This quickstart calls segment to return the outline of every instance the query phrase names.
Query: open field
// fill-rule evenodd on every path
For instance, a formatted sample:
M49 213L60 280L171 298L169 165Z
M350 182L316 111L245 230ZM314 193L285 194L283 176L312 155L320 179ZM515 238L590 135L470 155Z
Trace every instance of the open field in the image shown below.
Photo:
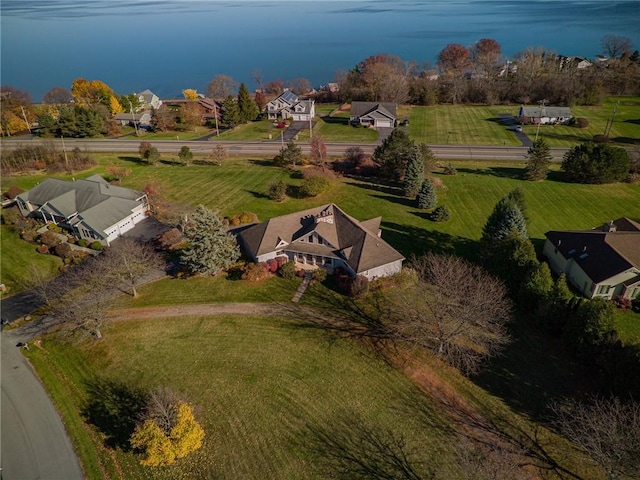
M190 478L258 479L265 478L331 478L314 452L317 448L310 429L315 427L350 435L358 435L358 431L340 432L339 419L344 417L380 432L390 430L404 438L408 449L430 459L431 467L445 466L452 460L444 433L434 427L442 423L430 401L403 375L351 340L330 340L319 330L300 328L289 321L274 318L225 315L212 317L187 317L138 321L134 319L114 324L106 330L104 341L76 347L44 339L43 350L32 349L29 356L61 411L90 479L117 478L131 479ZM186 395L196 406L197 415L206 430L206 440L202 449L172 466L163 468L146 468L139 465L126 444L135 397L129 392L165 385ZM102 447L103 440L114 448ZM432 422L431 429L426 428L425 421ZM91 427L83 422L93 418Z

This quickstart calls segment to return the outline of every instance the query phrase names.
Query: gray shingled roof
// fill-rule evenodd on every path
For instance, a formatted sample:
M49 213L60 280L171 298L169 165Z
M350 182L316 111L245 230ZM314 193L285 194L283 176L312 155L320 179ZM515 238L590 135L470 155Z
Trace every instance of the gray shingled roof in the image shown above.
M568 107L543 107L542 110L540 106L522 106L521 109L522 116L534 118L539 117L551 117L555 118L560 117L572 117L571 109Z
M366 222L360 222L347 214L334 204L327 204L319 207L274 218L248 228L239 233L246 246L256 257L276 250L276 245L283 240L291 246L286 248L301 253L310 253L343 258L350 267L358 273L405 258L377 235L380 218L373 219ZM335 248L323 245L313 244L300 241L313 232L317 233ZM333 224L315 220L332 215Z
M397 104L393 103L369 102L362 102L356 101L351 103L350 114L351 117L361 117L366 115L370 115L377 111L381 113L388 118L396 119Z
M40 208L46 212L67 217L77 214L86 223L95 230L99 232L130 215L133 209L140 205L140 198L144 196L143 192L133 190L117 186L111 185L98 175L94 175L86 179L82 179L71 182L51 178L47 179L32 189L19 195L24 200L30 203L36 208Z

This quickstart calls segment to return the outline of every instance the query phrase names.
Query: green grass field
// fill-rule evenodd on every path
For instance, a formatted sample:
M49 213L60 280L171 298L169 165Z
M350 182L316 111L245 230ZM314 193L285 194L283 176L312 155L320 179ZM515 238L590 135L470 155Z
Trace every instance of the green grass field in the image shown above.
M133 319L115 324L106 329L103 341L75 347L44 339L43 350L31 349L29 356L62 413L89 479L117 478L130 479L190 479L194 478L249 479L276 478L296 479L331 478L314 452L317 448L310 426L337 432L340 417L348 417L379 432L389 430L403 437L409 450L419 452L434 467L446 466L452 461L445 433L424 427L427 420L438 426L442 422L430 402L404 375L377 358L365 348L348 339L331 339L319 330L301 328L290 322L273 318L226 316L187 317L140 321ZM206 432L205 444L201 450L168 468L142 468L126 444L130 411L126 409L134 400L127 390L149 389L166 385L186 395L196 407L196 413ZM103 441L114 446L110 449L102 445ZM357 431L341 432L357 436Z
M625 344L635 344L640 345L640 314L629 310L626 311L616 310L615 315L615 321L616 329L624 345Z
M0 259L0 283L4 283L7 288L5 295L10 295L21 291L28 285L31 278L31 268L35 268L46 278L52 277L57 274L58 270L62 265L61 258L51 255L44 255L36 252L36 245L31 244L24 241L19 237L18 233L13 231L9 226L4 225L0 225L0 240L1 244Z

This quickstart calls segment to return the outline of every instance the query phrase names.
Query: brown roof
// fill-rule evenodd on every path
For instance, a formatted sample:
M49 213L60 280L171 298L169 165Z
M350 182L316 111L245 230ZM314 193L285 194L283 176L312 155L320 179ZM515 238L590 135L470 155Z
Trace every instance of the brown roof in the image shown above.
M377 235L380 222L380 217L366 222L360 222L347 214L334 204L327 204L318 207L271 219L246 229L239 234L250 253L256 257L277 250L277 245L283 241L292 246L283 248L303 253L313 253L342 258L357 273L358 273L405 258ZM330 246L304 242L305 237L314 232L325 240Z
M628 218L620 218L598 229L583 231L551 231L544 234L565 258L572 258L593 281L598 283L633 267L640 269L640 224ZM610 229L611 223L616 226L616 231L605 231Z

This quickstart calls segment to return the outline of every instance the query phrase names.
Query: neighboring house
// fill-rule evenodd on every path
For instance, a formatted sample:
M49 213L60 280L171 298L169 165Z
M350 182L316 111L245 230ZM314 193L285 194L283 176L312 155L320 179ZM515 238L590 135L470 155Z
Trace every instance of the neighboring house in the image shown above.
M277 97L267 103L266 108L268 119L275 119L279 118L286 119L290 118L294 121L310 121L315 115L315 101L310 99L305 100L301 100L292 92L287 90Z
M546 233L546 240L543 252L549 262L550 268L557 274L564 273L571 284L587 298L601 297L611 299L621 296L628 299L640 298L640 224L627 218L621 218L604 225L598 229L583 231L551 231Z
M197 102L204 121L211 120L220 119L222 109L222 105L218 102L208 97L200 97L196 100L180 99L164 99L162 103L168 107L180 107L190 102Z
M517 115L519 123L540 124L566 124L570 122L573 117L570 107L532 106L521 106Z
M136 94L141 105L143 109L147 110L152 108L157 109L163 104L159 97L152 92L148 88L142 92Z
M351 102L350 119L350 123L374 127L374 128L383 127L395 127L397 103L359 102Z
M582 57L572 56L560 56L558 57L561 69L573 69L582 70L588 68L592 65L592 62L587 59Z
M54 223L70 231L78 237L93 241L97 240L106 245L129 230L146 217L149 207L146 193L112 185L97 174L85 179L70 182L57 179L49 178L32 189L16 196L17 204L23 216L40 217L48 223Z
M404 257L379 237L381 217L361 222L348 215L334 204L327 204L319 207L271 219L242 230L238 235L239 242L244 250L254 261L261 262L284 255L289 259L307 265L326 268L330 273L338 267L345 269L351 276L362 275L371 280L380 277L393 275L401 270Z
M151 111L143 111L138 113L122 113L116 114L114 118L116 122L123 126L129 125L134 126L134 124L140 127L147 127L151 125Z

